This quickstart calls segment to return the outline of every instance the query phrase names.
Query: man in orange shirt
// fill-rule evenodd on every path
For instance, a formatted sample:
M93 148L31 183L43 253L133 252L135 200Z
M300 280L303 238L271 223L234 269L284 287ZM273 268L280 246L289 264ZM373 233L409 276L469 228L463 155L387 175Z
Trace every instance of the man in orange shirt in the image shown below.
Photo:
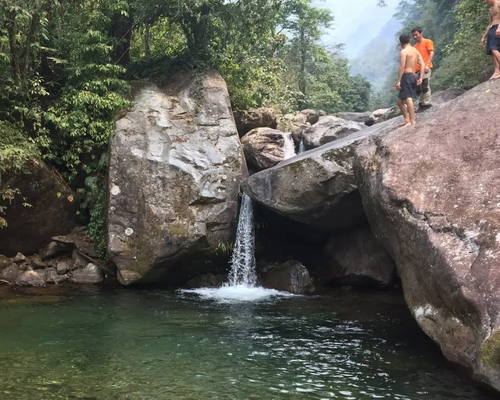
M424 61L424 73L422 83L421 85L417 86L417 94L419 94L419 107L418 111L423 111L431 106L431 92L430 83L431 71L433 67L432 61L434 57L434 46L432 40L426 39L423 37L422 32L423 32L421 27L415 27L411 32L416 43L414 46L421 54ZM415 72L417 75L420 70L420 65L417 64Z

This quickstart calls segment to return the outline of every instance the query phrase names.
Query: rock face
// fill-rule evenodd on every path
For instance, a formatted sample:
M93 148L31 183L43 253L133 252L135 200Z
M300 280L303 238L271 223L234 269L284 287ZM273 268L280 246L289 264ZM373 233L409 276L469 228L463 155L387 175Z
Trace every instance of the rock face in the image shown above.
M500 96L500 82L490 81L476 87L445 106L436 106L420 116L416 126L400 129L366 142L357 148L355 160L356 179L363 198L363 203L374 234L395 261L401 278L407 303L420 326L441 348L446 358L471 368L475 377L500 391L500 178L499 169L500 149L498 100Z
M371 114L368 112L338 112L340 113L335 113L334 116L345 120L352 121L360 123L364 123L369 119ZM376 115L375 112L372 114Z
M316 124L304 130L303 134L304 144L306 150L318 147L325 144L347 136L353 133L357 132L366 127L365 125L356 122L344 120L334 116L326 116L320 118Z
M291 260L275 267L264 276L264 287L289 292L295 294L310 294L314 292L315 288L312 280L307 269L299 262Z
M252 130L256 128L265 127L276 129L278 124L278 119L274 112L274 110L270 108L261 107L256 109L247 111L238 111L234 113L234 117L237 129L240 137L242 137L247 133Z
M176 80L176 84L163 90L148 82L137 88L134 109L117 122L111 145L109 182L108 235L108 256L117 266L117 277L122 284L161 282L176 284L194 272L180 269L178 265L195 268L198 263L186 263L191 258L216 248L220 242L233 240L238 205L237 195L244 165L241 146L232 114L226 84L217 72L205 72L201 77L186 76Z
M268 128L256 128L246 134L241 141L246 160L250 165L258 171L272 167L285 159L295 155L294 144L290 132L283 132Z
M56 171L49 167L42 160L32 159L26 166L27 173L3 175L0 185L0 190L8 188L20 190L21 195L15 197L10 205L7 201L6 216L8 226L0 230L0 253L9 256L14 255L18 252L29 254L34 253L49 242L51 236L68 233L77 225L77 207L74 201L74 194ZM29 208L22 205L25 202L30 204Z
M335 234L329 240L325 248L326 281L336 285L346 285L364 287L383 287L390 286L393 282L395 271L395 264L375 238L369 227L365 227L345 234Z
M291 158L274 167L257 173L242 182L242 190L254 200L277 213L296 221L302 222L324 231L330 231L355 226L365 221L364 212L354 178L352 167L353 151L358 142L388 125L392 126L395 122L390 120L384 124L378 124L345 138Z
M445 90L436 92L432 94L432 104L434 105L438 105L455 99L460 96L466 92L466 90L461 88L450 88Z

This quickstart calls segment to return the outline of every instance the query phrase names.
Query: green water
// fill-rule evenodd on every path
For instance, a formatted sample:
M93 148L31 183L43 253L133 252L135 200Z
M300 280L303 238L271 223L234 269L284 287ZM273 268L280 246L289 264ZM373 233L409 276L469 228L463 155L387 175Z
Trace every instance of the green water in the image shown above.
M433 343L421 333L411 318L399 294L374 294L343 291L328 296L280 298L248 303L222 303L212 300L204 300L193 294L155 290L72 288L47 295L48 292L18 291L0 294L0 399L99 399L168 400L255 399L441 399L494 399L490 395L480 391L466 378L451 370Z

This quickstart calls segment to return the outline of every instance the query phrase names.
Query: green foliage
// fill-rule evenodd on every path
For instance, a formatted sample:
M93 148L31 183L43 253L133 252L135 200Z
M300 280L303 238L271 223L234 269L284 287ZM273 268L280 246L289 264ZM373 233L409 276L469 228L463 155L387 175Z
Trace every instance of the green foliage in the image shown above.
M97 193L95 203L91 209L89 221L87 228L87 230L91 237L98 253L100 258L104 259L106 256L107 245L106 226L106 204L103 190L99 189Z

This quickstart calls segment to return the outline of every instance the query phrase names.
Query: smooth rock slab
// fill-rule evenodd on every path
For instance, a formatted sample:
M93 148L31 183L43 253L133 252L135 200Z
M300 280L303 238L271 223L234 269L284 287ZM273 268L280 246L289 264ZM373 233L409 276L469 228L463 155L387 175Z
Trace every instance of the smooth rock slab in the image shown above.
M500 81L491 81L477 86L459 97L441 106L435 106L419 116L415 126L398 129L365 142L356 148L355 163L356 180L372 230L379 241L396 262L398 273L402 281L406 301L419 325L440 347L446 358L472 369L476 378L500 391L500 133Z

